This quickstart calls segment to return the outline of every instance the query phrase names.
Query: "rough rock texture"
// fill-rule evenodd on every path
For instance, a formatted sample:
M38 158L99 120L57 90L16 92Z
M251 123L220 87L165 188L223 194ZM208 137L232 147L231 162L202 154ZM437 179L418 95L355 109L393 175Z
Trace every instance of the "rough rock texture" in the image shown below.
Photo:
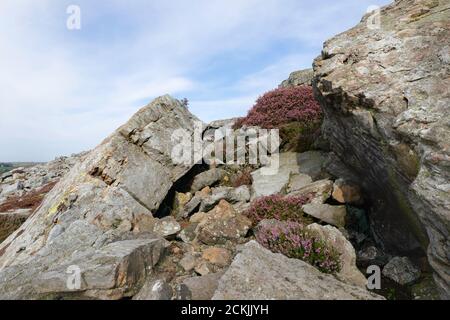
M279 254L275 254L264 248L255 241L251 241L244 246L222 278L214 295L212 300L257 300L274 299L278 300L289 299L301 300L320 299L357 299L362 300L383 299L382 297L375 295L360 287L347 284L338 280L332 276L320 272L309 264L297 259L291 259Z
M192 134L196 118L178 101L164 95L137 112L132 118L87 155L84 161L78 163L49 193L40 207L23 225L0 245L0 298L37 298L36 293L44 288L47 295L58 294L65 288L60 280L54 288L49 285L42 286L50 278L65 279L67 265L78 265L86 284L76 295L81 296L118 298L134 294L164 248L164 240L157 238L153 235L140 232L139 223L152 218L152 213L156 212L172 185L190 169L191 165L173 163L171 156L173 142L171 138L174 131L181 128ZM20 272L22 277L12 277ZM92 274L92 282L87 278Z
M346 219L346 206L333 206L326 204L313 203L311 204L305 204L302 208L304 213L314 217L332 225L339 227L345 227Z
M304 153L286 152L279 154L279 168L276 172L269 174L264 172L265 168L264 167L252 172L253 184L252 183L253 194L253 198L257 198L262 196L266 196L279 193L285 193L289 187L290 178L299 174L308 175L313 181L324 177L325 175L323 168L326 157L322 152L314 151L309 151Z
M329 245L336 249L339 254L340 254L341 268L340 272L336 275L340 280L345 282L363 287L365 287L367 283L365 276L360 272L356 266L356 255L354 247L352 245L337 228L330 226L322 226L316 223L306 226L306 230L310 231L316 234Z
M302 85L311 85L311 83L313 79L314 74L313 73L313 69L306 69L302 70L296 71L290 74L288 79L282 82L279 87L281 88Z
M209 212L206 218L200 222L196 231L198 235L198 239L202 242L209 245L222 244L229 240L238 240L246 235L252 224L250 220L245 216L235 211L233 207L229 203L222 199L217 206L213 210Z
M409 258L405 257L395 257L389 261L387 265L383 269L382 274L389 278L402 285L410 284L419 279L421 273L420 269L411 262Z
M183 283L189 290L191 294L191 300L211 300L217 288L219 279L223 276L223 271L218 273L210 274L204 276L198 277L192 277L184 280Z
M366 195L370 195L377 207L371 214L374 234L390 249L407 254L427 249L429 262L435 271L435 279L444 297L450 298L450 264L449 259L450 209L450 151L449 147L450 135L449 125L450 117L450 2L442 0L398 0L381 10L381 23L379 29L368 28L368 22L373 21L373 13L366 15L358 26L333 38L325 43L322 54L314 63L315 78L314 82L315 92L325 112L325 120L323 131L336 155L359 177Z

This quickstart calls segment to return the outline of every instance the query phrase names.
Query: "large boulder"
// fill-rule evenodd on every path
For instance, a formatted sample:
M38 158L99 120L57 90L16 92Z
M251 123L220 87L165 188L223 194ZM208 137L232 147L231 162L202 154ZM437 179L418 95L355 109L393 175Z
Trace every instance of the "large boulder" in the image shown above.
M336 299L349 300L370 300L383 298L360 287L347 284L338 280L331 275L322 273L310 265L298 259L291 259L280 254L276 254L264 248L255 241L251 241L242 247L241 251L236 257L229 268L219 281L218 287L212 300L268 300L272 299L281 300L326 300Z
M325 42L322 55L314 61L315 78L314 83L315 93L325 112L323 131L333 151L357 176L366 194L376 206L371 214L373 231L387 249L407 255L420 250L427 253L429 262L435 271L435 279L442 292L443 297L450 298L450 263L449 258L450 210L450 151L449 147L450 95L450 5L448 1L430 0L426 1L400 0L381 9L379 26L376 12L368 13L357 26Z
M37 211L15 232L0 245L0 298L36 298L42 295L42 284L50 278L58 279L54 287L45 286L45 294L50 296L69 291L72 297L79 296L121 298L135 293L158 258L165 245L163 240L151 234L143 233L141 223L150 221L174 183L191 169L193 164L174 162L171 157L174 144L179 141L172 140L172 132L182 128L190 137L194 130L194 122L198 121L180 102L164 95L137 112L129 121L106 139L71 170L49 193ZM87 283L74 293L63 286L67 267L71 265L79 267L82 277ZM86 280L88 276L92 281Z
M334 248L340 254L341 269L337 276L340 280L345 282L363 287L365 287L367 283L365 276L359 271L356 265L356 255L354 247L352 245L338 229L332 226L324 226L314 223L306 227L306 230L314 233L328 245Z

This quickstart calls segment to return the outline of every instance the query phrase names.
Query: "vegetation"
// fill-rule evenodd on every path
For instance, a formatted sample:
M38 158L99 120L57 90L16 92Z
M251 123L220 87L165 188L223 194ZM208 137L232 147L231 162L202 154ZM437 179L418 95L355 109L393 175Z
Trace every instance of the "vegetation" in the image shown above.
M279 88L268 92L259 98L253 108L249 111L247 116L238 120L234 128L239 128L243 126L256 126L268 129L276 128L280 129L281 144L282 150L290 150L300 152L310 150L315 140L319 134L323 117L321 109L313 94L312 87L304 85L295 87Z
M256 226L261 220L268 219L275 219L281 221L292 221L305 224L309 224L313 222L310 217L307 217L302 210L302 206L310 201L310 196L290 196L273 195L259 198L252 202L251 206L245 213L252 221Z
M305 231L302 224L290 221L282 224L277 224L270 226L262 226L258 232L256 237L258 242L263 246L275 253L280 253L288 257L302 260L312 265L322 272L327 273L336 273L340 271L340 264L339 253L333 247L329 246L323 241L313 234Z

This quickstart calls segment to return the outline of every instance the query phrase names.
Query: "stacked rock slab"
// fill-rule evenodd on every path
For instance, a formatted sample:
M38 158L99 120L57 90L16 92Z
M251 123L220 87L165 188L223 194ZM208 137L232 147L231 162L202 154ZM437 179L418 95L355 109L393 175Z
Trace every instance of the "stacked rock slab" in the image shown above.
M366 194L371 196L376 208L371 215L374 232L388 249L409 254L423 250L427 252L429 262L435 273L435 280L442 292L443 297L450 297L450 264L449 260L450 206L450 129L450 2L442 0L397 0L392 4L381 9L379 26L376 12L368 13L357 26L325 42L322 55L314 61L315 78L314 82L315 92L325 112L324 132L335 154L359 177Z
M129 121L106 139L70 171L45 198L41 206L20 228L6 239L0 246L0 298L7 299L70 298L83 297L116 299L134 295L142 285L163 252L166 242L148 231L145 226L166 196L172 185L190 169L191 165L174 163L171 158L173 143L171 137L176 129L185 129L188 135L192 135L196 118L178 101L164 95L137 112ZM76 271L81 274L81 284L76 282Z

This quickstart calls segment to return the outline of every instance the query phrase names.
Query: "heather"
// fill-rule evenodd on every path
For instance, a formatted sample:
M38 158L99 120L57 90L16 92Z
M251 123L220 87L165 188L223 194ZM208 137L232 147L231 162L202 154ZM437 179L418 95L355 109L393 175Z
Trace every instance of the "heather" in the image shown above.
M269 196L263 197L257 199L252 202L251 207L244 213L251 219L254 224L256 224L265 219L275 219L281 221L293 221L307 224L312 223L311 218L305 215L302 210L302 206L310 201L310 196L290 196L273 195Z
M236 125L238 127L245 126L258 126L264 128L278 128L288 123L295 122L304 125L320 125L322 118L322 112L320 107L313 95L312 87L308 86L295 86L297 87L282 88L276 89L266 93L258 99L254 107L249 111L247 116L239 120Z
M290 221L282 224L266 225L261 226L258 231L256 237L257 241L263 246L275 253L280 253L288 257L302 260L312 265L322 272L327 273L336 273L340 271L339 253L333 248L329 246L312 233L305 231L303 225L296 222Z

